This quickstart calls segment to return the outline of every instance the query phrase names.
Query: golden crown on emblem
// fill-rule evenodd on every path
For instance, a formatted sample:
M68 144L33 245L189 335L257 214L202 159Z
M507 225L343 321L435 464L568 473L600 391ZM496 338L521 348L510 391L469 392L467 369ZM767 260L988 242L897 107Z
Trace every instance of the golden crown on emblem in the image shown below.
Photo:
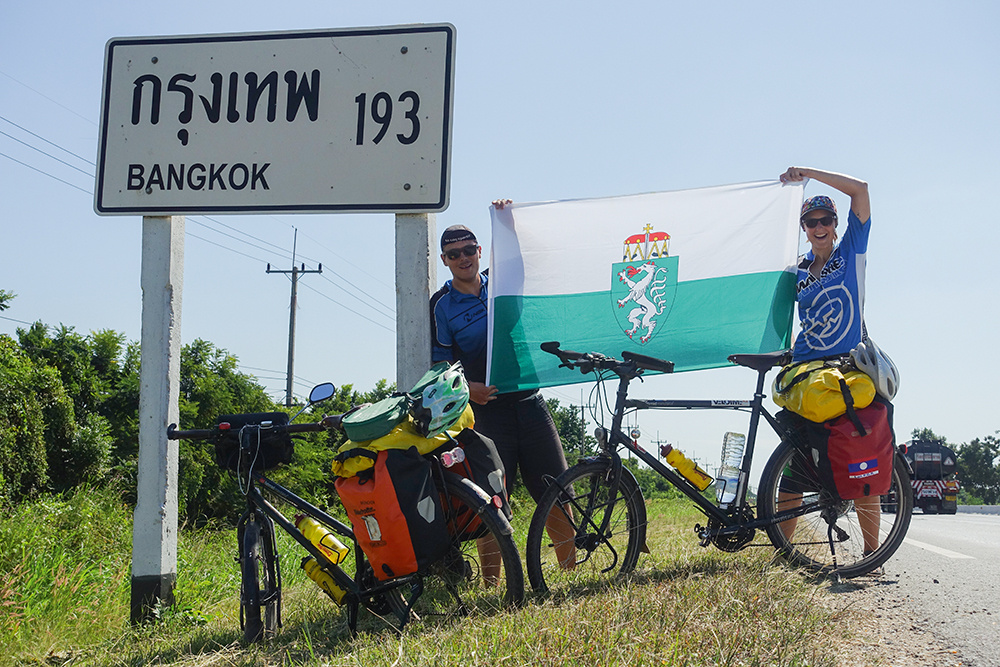
M653 232L651 224L647 224L644 228L644 233L632 235L624 240L623 249L623 262L630 262L638 260L648 260L662 258L669 256L668 250L670 235L665 232Z

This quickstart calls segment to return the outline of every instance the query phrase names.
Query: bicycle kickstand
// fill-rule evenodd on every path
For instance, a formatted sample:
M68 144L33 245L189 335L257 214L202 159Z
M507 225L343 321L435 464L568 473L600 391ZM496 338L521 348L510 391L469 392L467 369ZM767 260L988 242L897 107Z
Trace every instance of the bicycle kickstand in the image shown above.
M833 568L837 583L843 583L839 572L839 568L837 562L835 545L833 537L833 533L836 526L834 522L830 522L828 525L828 541L830 546Z

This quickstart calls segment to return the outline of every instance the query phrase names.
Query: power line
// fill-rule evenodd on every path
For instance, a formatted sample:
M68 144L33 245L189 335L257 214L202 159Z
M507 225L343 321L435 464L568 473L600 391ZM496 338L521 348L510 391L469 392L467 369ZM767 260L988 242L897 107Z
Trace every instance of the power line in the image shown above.
M341 276L332 270L330 272L346 282L352 287L366 296L372 301L367 302L341 287L335 283L329 278L323 275L323 279L337 287L367 305L379 305L387 311L385 314L391 318L395 318L395 311L376 297L366 292Z
M0 116L0 120L4 120L6 122L52 146L71 155L92 166L96 167L96 163L65 148L45 138L2 116Z
M303 233L305 237L342 261L360 271L386 287L393 288L394 286L385 282L378 276L371 274L365 269L354 264L331 249L327 247L315 239Z
M395 329L390 328L369 318L365 315L356 311L308 285L302 285L305 287L315 292L321 296L336 304L367 321L380 327L391 333L395 333Z
M222 231L213 228L201 222L192 219L191 222L226 237L240 242L265 252L271 252L266 248L262 247L255 244Z
M40 96L93 125L97 126L97 123L60 103L53 99L4 72L0 70L0 73L15 82Z
M221 226L243 235L270 246L284 256L283 258L287 259L291 258L292 254L282 247L254 236L240 229L233 227L211 217L207 216L200 216ZM310 262L318 264L320 262L304 257L300 256L300 258L305 259Z
M15 162L32 170L47 176L53 179L76 189L92 197L93 193L69 182L55 176L49 173L25 163L4 153L0 152L0 156L5 157Z
M5 132L0 131L0 135L3 135L21 144L58 162L92 178L93 174L87 172L61 159L56 157Z
M5 316L0 316L0 319L2 319L11 321L30 326L34 323L28 322L13 318Z
M226 246L214 242L199 236L189 231L185 231L185 235L202 241L217 247L234 253L255 261L264 261L255 257Z

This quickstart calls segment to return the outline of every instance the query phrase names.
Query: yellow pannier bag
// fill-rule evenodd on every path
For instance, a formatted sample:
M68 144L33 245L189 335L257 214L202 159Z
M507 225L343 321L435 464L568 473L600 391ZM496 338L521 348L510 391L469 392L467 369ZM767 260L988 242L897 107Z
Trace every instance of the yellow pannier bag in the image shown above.
M772 398L774 403L814 422L824 422L839 417L847 412L844 392L849 391L855 409L865 408L873 401L875 393L874 383L868 375L859 370L841 370L836 362L817 360L792 364L783 368L774 381L772 388Z
M332 472L339 477L349 478L356 476L359 472L372 468L374 464L373 458L363 455L353 454L352 450L362 449L374 452L392 449L405 450L415 446L421 455L432 452L448 442L450 437L455 437L464 429L474 427L474 415L471 405L468 405L458 421L447 431L432 438L425 438L417 430L411 418L407 417L393 428L387 435L373 440L361 442L346 441L339 449L332 465Z

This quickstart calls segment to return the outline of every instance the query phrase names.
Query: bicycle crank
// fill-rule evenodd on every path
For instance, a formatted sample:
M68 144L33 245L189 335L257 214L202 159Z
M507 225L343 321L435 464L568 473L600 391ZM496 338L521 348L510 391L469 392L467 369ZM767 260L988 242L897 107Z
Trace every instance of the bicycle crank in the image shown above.
M725 552L735 552L741 550L754 539L756 530L744 528L740 526L727 526L718 520L710 517L707 527L696 526L695 530L701 539L700 546L706 546L710 543L715 545L719 549ZM738 512L738 519L741 524L752 522L755 518L752 509L748 506L743 506Z

